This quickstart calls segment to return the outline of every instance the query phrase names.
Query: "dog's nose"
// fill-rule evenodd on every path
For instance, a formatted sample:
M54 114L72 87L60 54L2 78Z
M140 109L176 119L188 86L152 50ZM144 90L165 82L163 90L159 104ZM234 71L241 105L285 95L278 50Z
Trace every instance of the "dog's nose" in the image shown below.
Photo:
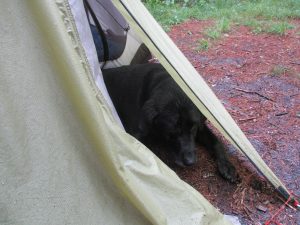
M184 154L183 158L183 162L185 166L190 166L196 163L196 157L194 153L192 152L188 152Z

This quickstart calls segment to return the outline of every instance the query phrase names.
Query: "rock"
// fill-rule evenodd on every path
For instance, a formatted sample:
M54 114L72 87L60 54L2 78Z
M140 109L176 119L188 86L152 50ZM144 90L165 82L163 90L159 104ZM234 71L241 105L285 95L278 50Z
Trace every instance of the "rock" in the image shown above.
M257 205L256 208L256 209L260 211L265 212L268 210L267 207L264 206L260 204L261 205Z

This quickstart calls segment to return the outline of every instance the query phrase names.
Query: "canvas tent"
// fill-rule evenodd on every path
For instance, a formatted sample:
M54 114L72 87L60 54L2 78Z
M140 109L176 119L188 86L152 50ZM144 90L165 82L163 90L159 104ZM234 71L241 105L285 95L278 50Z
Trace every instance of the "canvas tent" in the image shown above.
M221 225L231 224L205 198L182 180L144 146L125 132L120 123L104 86L95 48L82 1L76 0L57 0L51 1L29 0L1 0L0 5L2 11L0 15L1 48L0 72L0 116L1 120L0 137L0 224L132 224L207 224ZM139 36L128 39L122 57L105 66L127 64L131 62L126 54L131 55L130 51L136 52L139 48L128 47L129 43L145 43L171 74L197 106L234 145L248 156L272 183L276 187L288 193L282 184L263 162L205 83L144 8L138 0L113 0L116 10L122 14L131 28L129 34L134 30ZM97 0L89 1L92 5L96 2L107 2Z

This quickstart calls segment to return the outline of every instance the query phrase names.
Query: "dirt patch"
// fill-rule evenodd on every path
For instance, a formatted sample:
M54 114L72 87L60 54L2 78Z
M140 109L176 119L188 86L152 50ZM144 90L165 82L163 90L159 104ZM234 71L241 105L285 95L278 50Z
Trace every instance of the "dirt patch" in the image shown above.
M171 37L211 87L259 153L268 165L287 187L291 192L300 197L300 79L300 37L299 32L300 20L291 21L297 29L290 30L283 36L264 34L254 35L249 28L242 26L236 26L219 40L213 42L207 51L199 51L199 43L206 38L202 31L212 25L213 21L200 21L193 20L173 27L169 33ZM227 143L232 162L236 165L242 178L240 184L231 184L218 176L214 162L204 149L199 149L199 162L195 167L184 169L174 168L178 175L200 192L215 206L226 214L237 214L244 225L261 224L273 216L283 203L273 189L249 162L245 157L241 156L231 145ZM283 224L300 224L300 213L287 207L275 219Z

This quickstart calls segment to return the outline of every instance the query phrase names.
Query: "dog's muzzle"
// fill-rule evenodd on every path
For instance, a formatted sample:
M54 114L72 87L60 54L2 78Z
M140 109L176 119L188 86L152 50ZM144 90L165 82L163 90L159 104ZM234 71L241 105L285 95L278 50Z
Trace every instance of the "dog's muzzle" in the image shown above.
M184 165L187 166L191 166L196 163L196 156L195 152L187 152L183 154L183 158L182 160Z
M186 152L181 152L181 154L175 156L175 162L178 166L182 167L191 166L195 164L197 160L196 153L195 151L190 151Z
M177 138L174 143L175 163L180 166L182 167L191 166L195 164L197 160L195 145L195 143L193 137L190 135L185 135Z

